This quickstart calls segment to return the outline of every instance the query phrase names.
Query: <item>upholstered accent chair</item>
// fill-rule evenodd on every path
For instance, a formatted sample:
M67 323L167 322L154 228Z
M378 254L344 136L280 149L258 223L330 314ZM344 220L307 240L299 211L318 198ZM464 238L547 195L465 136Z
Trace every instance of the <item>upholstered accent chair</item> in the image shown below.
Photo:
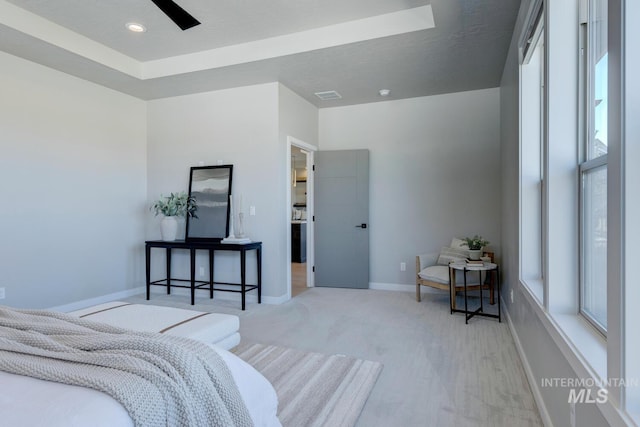
M446 291L451 292L451 298L452 308L456 309L456 293L464 291L464 278L462 274L456 274L456 270L452 269L450 270L448 266L450 262L463 261L467 258L468 252L460 246L461 240L454 238L450 247L443 247L439 253L429 253L416 256L416 301L421 302L421 286L425 286ZM467 290L479 290L480 286L477 273L467 274ZM492 283L483 283L483 289L489 289L490 303L494 305L494 288ZM485 282L483 275L480 281ZM449 283L455 283L450 287Z

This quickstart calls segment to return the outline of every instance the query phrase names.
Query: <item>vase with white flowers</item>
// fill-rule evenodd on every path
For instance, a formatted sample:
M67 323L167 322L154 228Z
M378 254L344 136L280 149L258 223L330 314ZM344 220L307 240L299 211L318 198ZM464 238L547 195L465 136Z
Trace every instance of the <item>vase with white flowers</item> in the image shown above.
M161 230L162 240L167 241L172 241L176 240L178 223L176 218L190 216L188 217L197 218L196 212L197 206L195 198L184 192L172 193L168 196L162 196L149 208L157 215L162 214L164 217L161 222Z
M490 242L484 239L478 235L474 235L473 238L466 237L461 240L465 241L462 244L468 246L469 250L469 259L474 260L479 260L480 258L483 247L488 246Z

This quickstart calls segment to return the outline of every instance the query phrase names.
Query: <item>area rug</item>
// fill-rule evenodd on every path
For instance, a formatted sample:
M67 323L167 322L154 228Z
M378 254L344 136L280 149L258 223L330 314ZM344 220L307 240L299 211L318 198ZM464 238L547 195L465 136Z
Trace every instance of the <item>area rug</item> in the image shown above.
M284 427L320 426L335 427L353 427L382 369L382 363L359 359L342 355L328 355L269 345L257 344L242 344L232 351L258 370L273 384L279 399L278 417Z

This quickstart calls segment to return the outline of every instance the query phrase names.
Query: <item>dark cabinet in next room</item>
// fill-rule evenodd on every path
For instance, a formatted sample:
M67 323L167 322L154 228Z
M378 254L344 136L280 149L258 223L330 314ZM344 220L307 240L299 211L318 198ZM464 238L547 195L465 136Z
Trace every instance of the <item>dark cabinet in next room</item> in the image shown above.
M306 222L296 222L291 224L292 247L292 251L291 258L292 262L302 263L306 262Z

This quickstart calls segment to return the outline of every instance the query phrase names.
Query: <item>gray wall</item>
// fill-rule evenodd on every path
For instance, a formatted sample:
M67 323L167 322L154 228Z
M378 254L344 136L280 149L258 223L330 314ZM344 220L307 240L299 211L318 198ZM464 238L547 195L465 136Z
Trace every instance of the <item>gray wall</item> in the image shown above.
M415 284L415 256L422 253L438 252L442 246L448 246L452 237L462 237L480 234L491 242L491 246L499 253L500 249L499 92L498 88L484 90L366 104L320 110L320 146L322 150L368 149L370 153L370 280L374 286ZM407 271L400 271L400 262L407 262Z
M306 143L318 147L318 121L318 109L285 86L279 84L278 90L279 126L280 144L285 147L287 135L293 137Z
M263 296L280 296L280 289L275 289L284 279L284 268L279 261L282 250L275 224L278 220L278 207L286 204L278 188L284 188L284 168L278 167L282 161L277 151L278 135L277 83L267 84L156 100L148 102L148 200L151 204L160 194L188 190L189 170L191 166L206 165L215 165L219 162L234 165L232 188L234 196L242 195L245 215L245 231L251 239L263 241ZM239 281L239 262L237 254L221 253L216 258L216 280L231 282ZM176 277L188 277L188 255L176 253L175 264ZM147 229L147 238L159 238L159 218L154 219L150 214ZM208 263L203 252L197 260L197 272L200 266L205 267L205 277L208 277ZM255 270L249 267L247 280L251 283L256 280ZM154 265L159 267L164 263L162 256L154 257ZM249 216L249 206L256 206L256 216ZM253 251L249 256L249 265L253 265ZM184 238L184 226L180 226L180 232Z
M311 143L317 143L317 109L277 82L259 85L150 101L148 107L148 200L151 204L160 194L188 189L189 168L198 164L215 165L219 160L234 165L233 190L234 195L242 195L245 215L245 231L251 239L263 241L263 294L266 302L281 302L287 297L286 280L289 267L286 263L287 232L289 208L286 203L288 184L286 174L290 164L286 154L286 136L291 135ZM237 254L217 254L216 280L237 282L239 278L239 263ZM159 219L148 215L147 238L159 238ZM188 260L179 254L175 263L176 275L188 275ZM208 262L199 256L198 267L203 266L208 276ZM163 259L161 254L154 263L159 268L153 273L159 275ZM251 267L247 271L249 283L255 280L255 271ZM249 206L256 206L256 216L249 216Z
M44 308L125 291L142 285L144 278L143 248L146 189L146 154L145 102L4 53L0 52L0 193L2 197L0 215L0 287L6 287L6 299L0 303L17 307Z

